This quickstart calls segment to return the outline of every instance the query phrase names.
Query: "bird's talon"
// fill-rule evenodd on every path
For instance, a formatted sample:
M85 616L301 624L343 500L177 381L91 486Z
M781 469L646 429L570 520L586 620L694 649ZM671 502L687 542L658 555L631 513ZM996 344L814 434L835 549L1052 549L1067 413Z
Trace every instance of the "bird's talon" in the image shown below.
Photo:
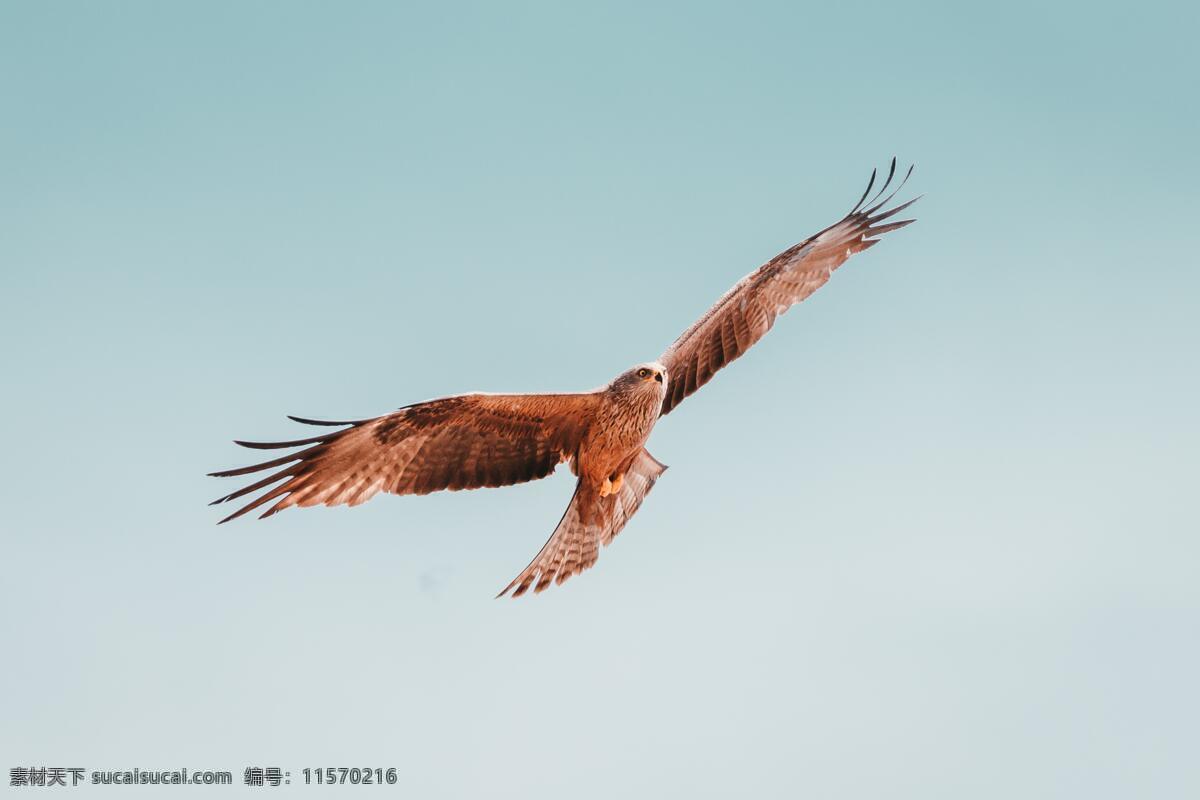
M601 498L615 494L619 492L623 484L623 475L618 475L615 480L606 477L601 485L599 493Z

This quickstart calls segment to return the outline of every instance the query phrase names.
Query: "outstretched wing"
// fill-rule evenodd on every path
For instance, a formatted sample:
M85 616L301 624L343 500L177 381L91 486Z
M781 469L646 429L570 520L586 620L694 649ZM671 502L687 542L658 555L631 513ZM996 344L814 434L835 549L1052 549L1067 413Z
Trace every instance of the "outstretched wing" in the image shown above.
M887 180L871 200L867 200L876 179L875 171L859 203L840 221L778 255L739 282L698 321L675 341L659 360L668 370L669 382L661 413L666 415L685 398L709 381L718 370L740 356L767 333L778 316L813 293L828 280L832 272L851 256L874 245L881 235L911 223L912 219L880 224L915 202L917 198L890 209L883 209L912 174L912 166L899 185L884 200L877 202L896 174L896 162L893 158Z
M532 585L536 594L548 587L552 581L560 584L570 577L591 567L598 558L599 547L608 545L634 514L659 477L668 468L643 449L625 474L620 492L601 498L595 488L580 480L569 505L555 531L534 559L497 597L511 592L514 598L523 595Z
M548 476L560 462L574 458L597 401L595 394L504 395L467 394L412 405L378 418L349 422L325 422L291 417L306 424L350 427L312 438L276 443L236 442L252 449L302 448L283 457L242 468L210 473L217 477L237 476L280 468L255 483L216 500L213 504L231 501L266 488L265 492L220 522L224 522L275 500L260 518L292 506L360 504L381 491L402 495L509 485Z

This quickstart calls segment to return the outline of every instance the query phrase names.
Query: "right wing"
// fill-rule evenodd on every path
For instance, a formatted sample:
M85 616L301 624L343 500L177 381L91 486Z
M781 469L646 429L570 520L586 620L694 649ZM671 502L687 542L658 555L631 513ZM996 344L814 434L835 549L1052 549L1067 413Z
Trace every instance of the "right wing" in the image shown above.
M497 597L512 592L512 598L521 597L532 585L536 594L548 587L552 581L561 584L570 577L591 567L597 560L600 545L607 546L635 513L657 480L667 468L643 449L625 474L621 488L616 494L601 498L596 489L580 480L570 503L555 531L533 560Z
M269 516L289 506L360 504L381 491L397 494L426 494L434 491L503 486L546 477L563 461L574 457L597 402L595 393L510 395L468 394L419 403L373 419L345 422L327 422L291 417L305 424L350 427L313 438L277 443L235 442L254 449L305 448L276 459L241 468L209 473L216 477L238 476L283 467L264 478L213 502L222 504L279 483L220 521L226 522L271 501L276 501L259 518Z

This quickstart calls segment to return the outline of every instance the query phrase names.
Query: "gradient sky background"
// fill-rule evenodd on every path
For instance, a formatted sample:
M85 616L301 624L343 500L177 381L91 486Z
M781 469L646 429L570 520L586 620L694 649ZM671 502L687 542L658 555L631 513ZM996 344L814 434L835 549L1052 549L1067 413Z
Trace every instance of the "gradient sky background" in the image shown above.
M1197 519L1200 293L1195 246L1200 129L1195 4L745 4L61 3L0 4L0 334L4 340L0 764L122 769L285 767L397 766L403 797L751 797L904 798L1179 797L1199 794L1200 543ZM380 498L358 509L316 509L219 527L207 501L232 487L203 473L246 462L230 439L305 436L283 414L352 419L461 390L584 390L659 352L737 279L780 250L837 219L891 154L916 162L917 223L856 260L655 432L649 449L672 468L597 568L532 600L491 600L542 545L570 496L570 475L500 491Z

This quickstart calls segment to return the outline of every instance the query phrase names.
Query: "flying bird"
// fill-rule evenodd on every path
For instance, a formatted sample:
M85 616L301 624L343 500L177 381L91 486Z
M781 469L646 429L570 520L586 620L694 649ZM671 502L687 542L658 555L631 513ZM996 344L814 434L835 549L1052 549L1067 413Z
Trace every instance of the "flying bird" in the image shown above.
M289 417L302 424L339 428L313 437L281 442L235 442L253 450L293 449L289 454L250 466L210 473L219 478L270 471L266 476L217 500L213 504L237 500L262 491L220 522L226 522L268 504L260 519L292 506L359 505L382 491L399 495L510 485L545 478L565 461L577 479L574 493L559 523L539 553L497 596L539 592L593 566L600 551L623 529L667 467L652 456L644 446L656 422L764 336L779 315L817 290L847 258L876 244L881 236L915 220L887 221L920 198L886 208L912 173L911 166L896 188L880 201L897 174L893 158L886 179L874 196L875 170L859 201L841 220L776 256L741 280L657 359L626 370L603 387L589 392L554 394L463 394L414 404L372 419L329 421Z

